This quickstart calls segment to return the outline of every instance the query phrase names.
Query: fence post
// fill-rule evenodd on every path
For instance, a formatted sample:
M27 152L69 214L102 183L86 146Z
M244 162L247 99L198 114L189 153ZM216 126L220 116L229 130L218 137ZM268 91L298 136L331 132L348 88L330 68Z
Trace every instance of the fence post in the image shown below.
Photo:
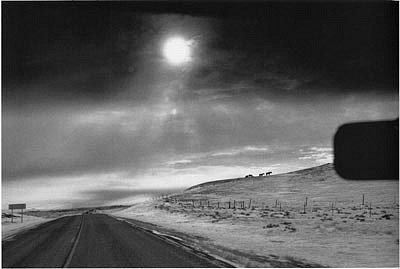
M364 207L364 197L365 195L363 193L362 200L362 204Z
M235 209L236 207L236 200L234 200L233 208Z
M249 204L249 209L251 209L252 199L250 199Z
M371 213L372 208L372 204L370 201L369 214L370 218L372 214Z

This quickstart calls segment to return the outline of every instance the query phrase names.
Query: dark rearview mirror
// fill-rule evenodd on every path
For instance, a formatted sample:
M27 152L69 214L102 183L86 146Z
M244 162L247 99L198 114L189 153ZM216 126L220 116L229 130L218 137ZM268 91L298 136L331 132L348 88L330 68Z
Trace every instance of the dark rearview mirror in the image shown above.
M364 122L344 124L338 128L334 138L334 164L336 172L342 177L346 179L371 180L376 179L399 179L399 119L389 121L384 121Z

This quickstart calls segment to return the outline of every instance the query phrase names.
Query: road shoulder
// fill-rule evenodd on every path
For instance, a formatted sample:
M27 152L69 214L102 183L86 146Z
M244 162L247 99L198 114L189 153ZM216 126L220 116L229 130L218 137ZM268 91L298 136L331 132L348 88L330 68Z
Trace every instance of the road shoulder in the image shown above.
M186 234L161 227L154 224L141 221L130 218L120 217L115 216L110 214L109 216L114 218L120 221L124 221L133 227L149 234L156 237L161 240L179 247L193 254L214 264L215 264L215 267L226 267L228 268L241 267L241 265L235 263L227 260L217 255L211 253L205 249L200 247L196 244L191 236Z

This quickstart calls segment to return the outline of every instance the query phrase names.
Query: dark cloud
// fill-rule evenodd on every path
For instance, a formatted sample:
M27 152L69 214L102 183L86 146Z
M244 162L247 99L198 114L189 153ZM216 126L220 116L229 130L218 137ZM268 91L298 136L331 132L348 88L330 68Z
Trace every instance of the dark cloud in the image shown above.
M163 35L174 32L196 37L200 44L196 53L201 63L192 69L187 86L193 90L206 87L229 88L240 81L248 87L263 88L265 93L278 95L283 93L288 81L298 83L288 88L312 93L324 89L328 91L346 92L376 89L393 92L397 91L398 81L398 16L395 2L375 3L254 3L250 4L236 3L227 4L193 3L181 6L150 3L91 4L83 3L9 3L3 3L3 102L15 102L15 106L25 102L38 102L49 99L54 102L103 102L123 91L130 79L136 75L144 76L140 71L144 54L147 62L160 55L143 50L145 46ZM25 83L31 88L19 87Z
M47 102L60 103L96 103L103 102L116 95L137 70L136 66L140 61L141 48L148 40L151 30L143 19L143 14L135 12L128 13L122 11L116 12L97 4L92 5L67 3L10 3L3 3L3 58L2 63L3 69L3 103L19 106L32 103L42 105Z
M268 95L288 94L284 90L289 90L289 94L297 89L305 94L313 94L320 91L344 93L378 89L385 92L396 92L398 87L397 75L398 71L397 17L396 8L388 3L383 4L373 3L363 4L359 3L311 4L287 4L260 5L260 10L254 14L248 13L239 19L230 17L220 23L216 37L204 50L202 56L212 59L195 71L189 84L189 88L220 87L231 87L240 81L250 88L262 89Z

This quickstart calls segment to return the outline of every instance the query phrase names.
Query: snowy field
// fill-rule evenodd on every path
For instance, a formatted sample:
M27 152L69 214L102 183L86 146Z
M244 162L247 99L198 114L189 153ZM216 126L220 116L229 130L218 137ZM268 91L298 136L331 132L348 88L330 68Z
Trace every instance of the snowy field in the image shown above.
M191 245L245 267L299 267L303 266L356 267L399 267L399 224L398 181L348 181L337 176L332 164L322 166L281 175L211 182L190 189L181 194L139 204L111 214L120 217L129 218L153 224L151 228L182 238Z
M32 216L26 215L24 214L23 218L23 222L21 222L20 214L15 214L13 215L18 217L14 218L13 223L11 223L11 219L2 217L2 241L4 240L8 240L10 239L18 233L31 229L45 222L52 220L51 218L43 218Z

